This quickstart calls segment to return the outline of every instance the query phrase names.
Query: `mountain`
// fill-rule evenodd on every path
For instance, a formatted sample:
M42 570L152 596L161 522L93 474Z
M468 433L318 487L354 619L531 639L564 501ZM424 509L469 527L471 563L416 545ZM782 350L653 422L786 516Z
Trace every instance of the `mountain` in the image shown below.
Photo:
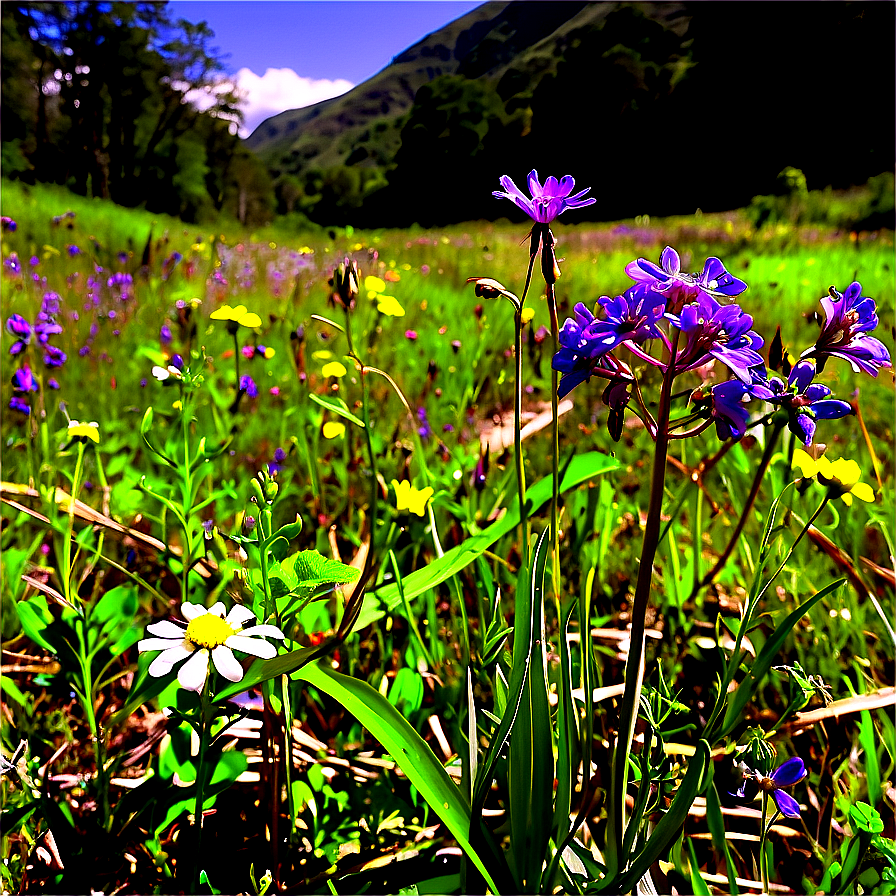
M521 181L532 166L543 174L572 172L600 193L601 201L579 215L608 218L729 208L749 202L753 194L773 192L780 170L791 165L804 171L811 188L859 183L894 166L894 3L714 2L576 2L572 0L520 0L486 3L407 49L381 72L343 96L267 119L245 142L272 170L284 210L299 209L325 222L436 223L509 213L489 196L502 173Z

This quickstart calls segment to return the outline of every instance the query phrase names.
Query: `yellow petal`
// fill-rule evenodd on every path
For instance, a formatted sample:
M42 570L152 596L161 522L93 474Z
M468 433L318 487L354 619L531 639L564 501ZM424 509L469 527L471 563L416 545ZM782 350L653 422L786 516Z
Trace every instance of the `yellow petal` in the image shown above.
M76 420L71 420L68 425L68 436L74 438L81 437L89 439L98 445L99 442L98 425L96 422L82 423Z
M229 305L223 305L210 314L210 319L217 320L231 320L232 310Z
M364 282L365 289L370 293L381 293L385 290L386 286L385 282L380 278L373 276L366 276Z
M334 439L342 437L345 432L345 425L337 421L327 421L323 426L322 433L325 439Z
M527 324L529 322L534 318L535 314L535 310L532 308L524 308L521 314L521 320L523 324Z
M861 476L861 469L856 461L844 458L841 458L831 463L831 471L832 477L842 484L849 491L859 480Z
M847 506L851 506L853 501L851 493L845 493L840 496L843 501Z
M428 502L434 492L433 488L428 487L421 490L412 489L409 502L409 510L422 518L425 513L425 509Z
M344 365L337 361L333 361L324 365L321 372L324 377L342 377L346 375L347 371Z
M271 359L275 354L275 350L272 346L267 346L264 353L264 359Z
M320 361L329 359L333 357L333 353L330 351L325 349L321 349L313 352L311 357L315 360Z
M859 482L851 489L851 494L863 502L873 503L875 499L875 495L871 486L867 483Z
M800 449L795 449L793 457L793 467L799 469L803 478L810 478L815 476L818 471L818 466L815 460L807 453Z
M401 317L405 315L405 310L394 297L386 295L379 295L377 298L377 307L380 312L388 316Z
M816 473L828 480L834 479L833 466L830 460L825 456L821 456L816 463Z

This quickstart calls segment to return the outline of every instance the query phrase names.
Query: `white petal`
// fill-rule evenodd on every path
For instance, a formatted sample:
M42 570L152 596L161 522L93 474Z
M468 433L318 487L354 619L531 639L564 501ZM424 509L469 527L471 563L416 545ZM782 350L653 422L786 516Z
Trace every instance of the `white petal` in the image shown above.
M199 604L191 603L183 603L181 606L181 613L186 620L190 621L203 615L204 615L208 612L205 607Z
M159 366L154 366L152 369L152 375L156 378L161 381L167 380L170 374L166 369Z
M221 645L213 649L212 654L214 664L219 673L232 682L234 682L242 680L244 672L242 667L228 646Z
M250 620L257 621L254 613L246 607L239 605L234 605L226 617L226 622L233 627L238 627L243 625Z
M193 655L180 669L178 673L178 681L184 689L198 692L202 690L208 674L209 654L208 649L199 649Z
M263 659L269 659L277 655L277 649L272 645L265 641L257 638L251 638L240 635L234 635L226 639L225 644L230 647Z
M223 619L225 614L225 607L222 601L217 601L208 611L209 613L217 616Z
M184 641L182 633L180 639L154 638L141 639L138 643L138 652L142 653L147 651L166 650L176 646Z
M268 624L260 624L243 630L239 632L239 636L249 636L272 637L280 639L286 639L284 634L278 627Z
M170 620L164 620L147 626L147 632L157 636L180 640L184 637L185 627L181 626Z
M180 644L164 651L152 661L147 672L153 677L162 677L168 674L174 665L190 656L193 650L192 644L188 647L189 642L185 640Z

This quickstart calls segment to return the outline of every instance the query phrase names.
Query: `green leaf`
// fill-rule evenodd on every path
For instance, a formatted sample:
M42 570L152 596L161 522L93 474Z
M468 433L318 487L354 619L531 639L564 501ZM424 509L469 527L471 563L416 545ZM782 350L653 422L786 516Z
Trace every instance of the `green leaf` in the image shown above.
M46 599L43 595L35 595L27 600L16 603L16 611L23 629L28 637L37 644L51 653L56 654L57 650L43 634L53 621Z
M700 874L694 846L693 839L689 837L687 840L689 856L689 873L692 889L694 896L711 896L711 891L703 878Z
M487 868L469 842L470 818L470 807L463 794L454 783L424 740L386 699L368 684L336 672L323 663L305 665L296 676L334 699L359 720L382 745L445 825L483 876L494 893L499 892Z
M214 698L215 702L222 701L265 682L283 675L291 675L304 666L319 658L329 651L329 644L325 643L315 647L301 648L268 660L256 659L244 676L242 680L229 684L216 694Z
M333 396L321 396L314 393L309 393L311 400L337 415L363 428L365 425L362 420L350 412L345 402L340 398Z
M844 577L831 583L812 597L803 602L778 625L765 643L743 680L739 682L737 689L730 702L720 731L712 739L712 743L726 736L742 721L745 708L752 698L755 691L770 669L790 632L802 616L817 603L835 591L846 582Z
M409 600L445 581L471 563L498 540L516 527L519 522L519 505L514 501L505 514L482 533L467 539L461 544L451 549L423 568L415 571L403 579L404 596ZM567 491L598 475L618 469L618 460L598 452L588 452L574 456L561 480L560 492ZM552 493L552 480L548 475L536 483L526 492L526 501L530 515L550 500ZM401 600L397 584L391 583L377 590L375 595L387 610L398 606ZM359 619L356 625L360 628L385 615L383 609L369 608Z

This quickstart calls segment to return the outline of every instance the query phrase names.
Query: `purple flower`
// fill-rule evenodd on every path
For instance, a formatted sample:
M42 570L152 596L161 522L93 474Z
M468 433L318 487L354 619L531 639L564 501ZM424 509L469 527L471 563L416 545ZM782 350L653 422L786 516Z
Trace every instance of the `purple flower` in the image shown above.
M849 362L855 372L863 371L876 378L879 368L892 366L889 352L879 340L866 334L875 329L878 323L875 300L861 295L861 283L853 282L842 295L834 287L830 287L830 296L820 299L826 318L820 334L813 347L802 354L802 358L817 357L820 372L829 356L838 357Z
M758 771L747 769L744 774L744 779L740 787L732 796L741 799L747 798L747 783L757 784L759 789L765 793L771 795L779 812L787 817L796 818L800 815L799 803L782 789L794 786L807 776L803 760L797 756L784 762L768 776L764 775Z
M639 284L626 290L623 295L611 298L605 296L600 298L599 302L605 313L605 320L596 320L587 328L588 337L599 345L603 352L610 351L622 342L629 341L641 343L649 339L662 338L663 334L657 327L657 323L664 318L665 298L644 285Z
M76 245L72 244L65 247L70 257L75 257L81 254L81 249Z
M710 415L715 423L718 437L722 440L732 439L737 440L741 439L745 433L750 414L744 406L744 398L758 397L755 391L760 384L747 384L738 379L732 379L711 387L711 408Z
M282 448L278 447L274 453L272 462L269 462L267 466L269 475L274 475L282 469L282 465L286 458L286 453Z
M12 275L19 275L21 272L21 266L17 254L13 251L4 261L4 266Z
M14 396L10 399L9 406L12 410L17 411L26 415L30 415L31 411L30 405L18 396Z
M61 334L63 330L62 326L56 322L54 318L44 312L39 312L37 320L34 327L34 331L38 338L38 342L45 346L49 340L50 336Z
M428 419L427 413L424 407L419 407L417 410L417 415L420 425L418 428L418 433L423 441L427 441L432 435L432 429Z
M817 419L839 419L854 412L852 406L847 402L829 398L831 390L822 384L813 382L816 371L814 362L810 360L800 360L791 370L786 387L780 379L774 377L769 380L767 394L756 392L758 396L786 410L789 416L788 428L805 446L811 443L815 432Z
M17 222L13 219L7 216L2 216L0 219L0 227L2 227L2 230L13 232L17 230Z
M589 338L588 331L596 319L583 303L577 303L574 308L574 318L566 320L559 334L559 342L561 347L552 359L552 368L562 373L557 395L562 399L577 385L590 379L594 368L603 352L600 345Z
M16 370L11 379L12 385L14 390L23 392L38 391L38 383L31 370L27 365Z
M172 340L172 334L169 326L167 322L161 326L160 331L160 342L166 345L170 344Z
M59 347L47 344L44 347L44 362L47 367L52 368L58 368L62 366L67 359L67 355Z
M61 298L56 292L48 291L43 297L41 307L41 312L47 315L54 315L60 312Z
M184 365L184 361L183 357L179 354L175 353L170 360L170 365L174 367L178 370L183 371Z
M594 198L582 199L591 189L589 187L571 196L575 183L572 176L566 175L558 181L556 177L549 176L542 187L534 168L529 174L527 180L531 198L527 197L515 184L509 176L502 176L499 181L504 191L492 191L495 197L509 199L532 218L536 223L549 224L558 216L566 210L584 207L596 203Z
M61 387L58 382L54 377L50 377L46 382L47 387L51 389L57 390Z
M244 375L240 377L239 386L240 392L244 392L250 398L255 398L258 394L258 389L253 379L248 375Z
M10 354L17 354L23 351L30 342L32 333L32 329L27 320L20 315L14 313L6 320L6 330L12 335L16 337L16 341L10 348Z
M251 360L255 353L255 347L252 345L246 345L241 348L241 353L246 359Z
M763 359L755 349L762 347L764 341L755 331L749 330L753 319L736 304L722 306L707 293L701 293L696 302L684 306L679 316L667 313L667 317L685 335L685 346L679 349L675 362L676 373L680 373L700 366L714 358L729 367L740 380L748 384L752 382L750 368L763 364Z
M679 254L672 248L667 246L661 254L660 267L642 257L628 264L625 269L627 275L638 283L648 284L666 296L671 306L678 307L685 302L692 301L702 292L727 297L731 297L741 294L746 288L746 283L730 274L719 259L715 257L708 258L701 273L688 274L681 271Z

